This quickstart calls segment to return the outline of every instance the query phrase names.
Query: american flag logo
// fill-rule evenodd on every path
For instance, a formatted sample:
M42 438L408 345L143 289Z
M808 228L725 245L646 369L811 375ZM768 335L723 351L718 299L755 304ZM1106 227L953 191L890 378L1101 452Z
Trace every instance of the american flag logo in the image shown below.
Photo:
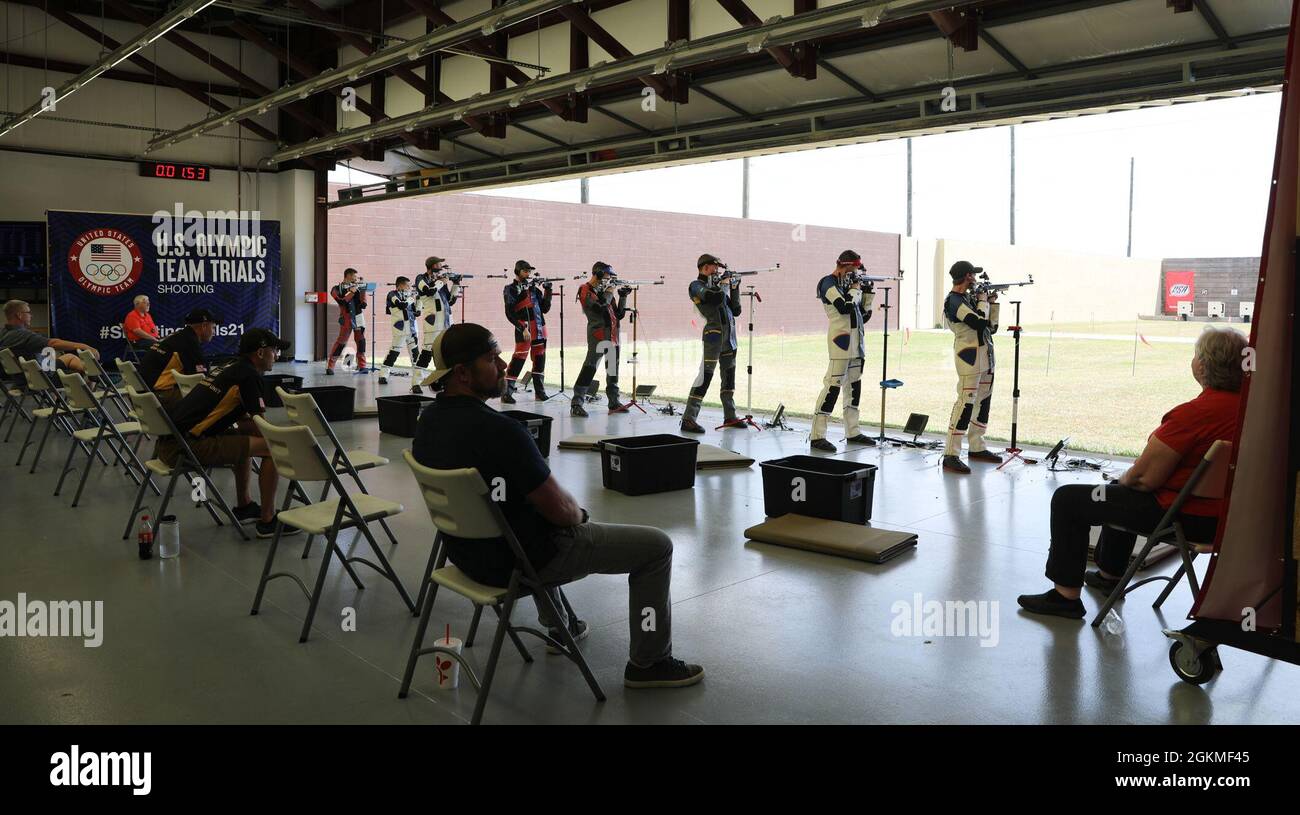
M107 244L95 243L90 246L91 253L90 258L92 262L121 262L123 258L122 255L122 248L120 244Z

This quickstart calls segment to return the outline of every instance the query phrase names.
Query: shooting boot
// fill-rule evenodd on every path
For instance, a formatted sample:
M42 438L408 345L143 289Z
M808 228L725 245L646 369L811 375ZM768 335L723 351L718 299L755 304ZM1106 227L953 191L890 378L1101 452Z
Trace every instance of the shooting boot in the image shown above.
M608 406L609 410L616 410L622 406L620 399L620 393L617 380L611 379L607 379L606 393L608 401Z
M811 441L810 446L812 449L830 453L834 453L838 451L833 443L829 442L829 440L823 438L821 439L815 439Z
M954 472L964 474L969 474L971 470L958 456L952 455L944 455L942 462L942 468L946 471Z
M515 390L516 381L507 379L506 384L506 389L501 398L501 402L505 404L515 404L516 400L513 395Z
M576 398L571 401L570 410L570 416L575 417L584 418L590 416L582 405L580 398Z
M852 437L846 438L846 443L859 444L863 444L869 446L873 446L877 443L876 440L862 433L859 433Z
M534 389L535 399L538 401L545 401L549 398L544 389L544 383L542 374L538 373L532 373L532 382Z

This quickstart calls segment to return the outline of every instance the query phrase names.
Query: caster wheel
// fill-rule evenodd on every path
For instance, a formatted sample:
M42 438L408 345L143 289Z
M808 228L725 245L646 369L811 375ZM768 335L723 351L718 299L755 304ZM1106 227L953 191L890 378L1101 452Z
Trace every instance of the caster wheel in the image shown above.
M1171 645L1169 653L1170 664L1177 676L1184 681L1196 685L1202 685L1214 679L1223 669L1215 647L1209 648L1202 652L1199 657L1194 655L1193 650L1179 641L1174 641Z

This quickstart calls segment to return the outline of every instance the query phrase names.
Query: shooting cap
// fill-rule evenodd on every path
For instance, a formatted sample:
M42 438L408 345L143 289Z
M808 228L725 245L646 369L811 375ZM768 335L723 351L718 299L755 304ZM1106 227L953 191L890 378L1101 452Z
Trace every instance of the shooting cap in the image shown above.
M426 269L432 269L435 264L441 263L445 263L445 258L435 256L426 257L425 265Z
M427 378L423 380L422 385L435 385L454 369L456 365L468 363L485 354L492 352L499 347L490 331L481 325L470 323L460 323L450 326L434 338L431 348L433 368Z
M697 269L709 264L719 264L720 260L714 255L706 253L700 256L697 261Z
M608 264L602 261L598 261L592 265L592 273L600 278L612 273L612 267Z
M238 349L241 356L252 353L263 348L272 347L279 352L289 351L290 343L286 340L280 339L271 330L260 328L253 328L244 332L240 338Z
M977 267L965 260L955 262L950 269L949 274L955 284L965 279L967 275L974 274L978 274L983 271L982 267Z
M861 268L862 266L860 255L853 250L847 249L840 253L836 263L843 265L852 265L856 268Z
M518 273L522 271L530 271L535 270L536 267L532 266L525 260L522 259L517 261L514 267L514 272Z
M197 308L188 313L184 319L184 324L189 325L194 325L209 322L219 322L210 310L203 308Z

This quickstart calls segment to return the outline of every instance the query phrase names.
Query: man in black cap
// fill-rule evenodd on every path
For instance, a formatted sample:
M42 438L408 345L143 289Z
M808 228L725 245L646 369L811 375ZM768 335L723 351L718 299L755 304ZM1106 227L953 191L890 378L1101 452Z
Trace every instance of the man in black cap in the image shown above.
M972 291L981 268L963 260L953 264L949 273L954 285L944 302L945 325L954 333L954 360L959 380L957 398L952 410L942 465L947 472L969 473L971 468L960 459L961 437L969 431L969 459L1001 464L1001 457L987 450L984 440L989 414L994 375L994 356L992 338L998 327L999 307L996 293L974 295Z
M253 328L240 337L238 358L213 367L207 371L204 379L167 411L200 462L208 467L231 467L235 475L238 505L233 510L240 522L256 521L257 537L272 538L275 533L275 504L278 475L266 443L251 418L265 412L262 375L271 371L279 353L289 350L290 344L267 329ZM159 439L155 456L171 466L177 461L177 444L169 437ZM252 499L250 491L252 457L261 458L259 472L260 504ZM296 530L286 526L282 534L294 534Z
M424 350L420 352L418 367L426 368L431 358L430 349L436 336L452 324L452 307L457 302L460 289L458 276L449 275L445 267L446 259L430 255L425 262L425 271L417 276L414 282L415 293L418 298L417 313L421 315L422 335L421 346Z
M349 337L354 335L357 352L357 366L356 373L370 373L365 356L366 349L365 332L366 284L360 278L358 271L353 268L346 268L344 272L342 282L330 288L330 294L338 306L340 331L328 358L326 374L333 375L336 362L342 352Z
M181 393L172 375L177 372L187 375L204 372L206 367L202 346L211 340L215 333L217 318L207 309L199 308L190 312L184 319L185 327L169 335L146 350L142 355L137 367L143 381L150 386L164 409L168 409L181 399Z
M529 276L536 269L525 260L518 260L514 268L514 281L506 284L503 291L506 317L515 329L515 348L506 376L506 389L502 397L503 403L513 404L516 384L526 359L531 355L532 363L531 376L536 400L543 401L549 398L545 392L543 376L545 367L546 341L545 315L551 307L552 291L550 281L543 281L540 287Z
M543 584L556 587L591 574L628 574L630 654L623 678L626 688L684 687L701 681L705 670L672 657L670 585L673 547L670 538L656 527L597 523L557 481L524 425L485 404L503 393L507 371L497 341L485 327L462 322L441 333L431 350L434 367L426 382L439 396L420 416L411 455L424 466L441 470L476 468ZM449 560L472 579L489 586L508 586L519 564L506 540L465 540L444 534ZM555 638L565 626L577 641L587 636L588 624L576 619L550 619L539 603L539 618ZM555 590L548 591L560 615L567 614Z
M854 271L862 267L860 255L852 250L846 250L839 255L835 269L818 282L816 292L829 320L827 343L830 363L814 408L815 412L811 436L811 448L827 452L836 452L836 446L826 439L827 426L841 391L847 388L844 398L843 415L846 443L873 445L875 441L859 431L859 405L861 393L861 378L864 367L864 325L871 317L874 294L869 282L865 287L854 279Z
M598 261L592 266L592 277L579 288L577 298L587 319L587 354L574 386L575 397L571 404L571 415L581 417L588 415L580 402L588 389L593 397L598 387L593 378L600 360L604 356L608 405L611 411L620 408L618 377L619 365L619 322L627 314L626 300L632 289L627 286L617 288L617 302L614 298L614 273L609 264Z
M703 354L700 371L691 390L681 424L681 431L703 434L704 428L696 422L703 400L708 391L714 372L720 363L722 368L720 397L724 412L724 425L738 422L734 401L737 343L735 320L741 314L740 277L730 276L727 291L723 291L719 271L726 267L714 255L705 253L697 259L697 279L691 282L688 290L690 298L704 321L702 336Z

